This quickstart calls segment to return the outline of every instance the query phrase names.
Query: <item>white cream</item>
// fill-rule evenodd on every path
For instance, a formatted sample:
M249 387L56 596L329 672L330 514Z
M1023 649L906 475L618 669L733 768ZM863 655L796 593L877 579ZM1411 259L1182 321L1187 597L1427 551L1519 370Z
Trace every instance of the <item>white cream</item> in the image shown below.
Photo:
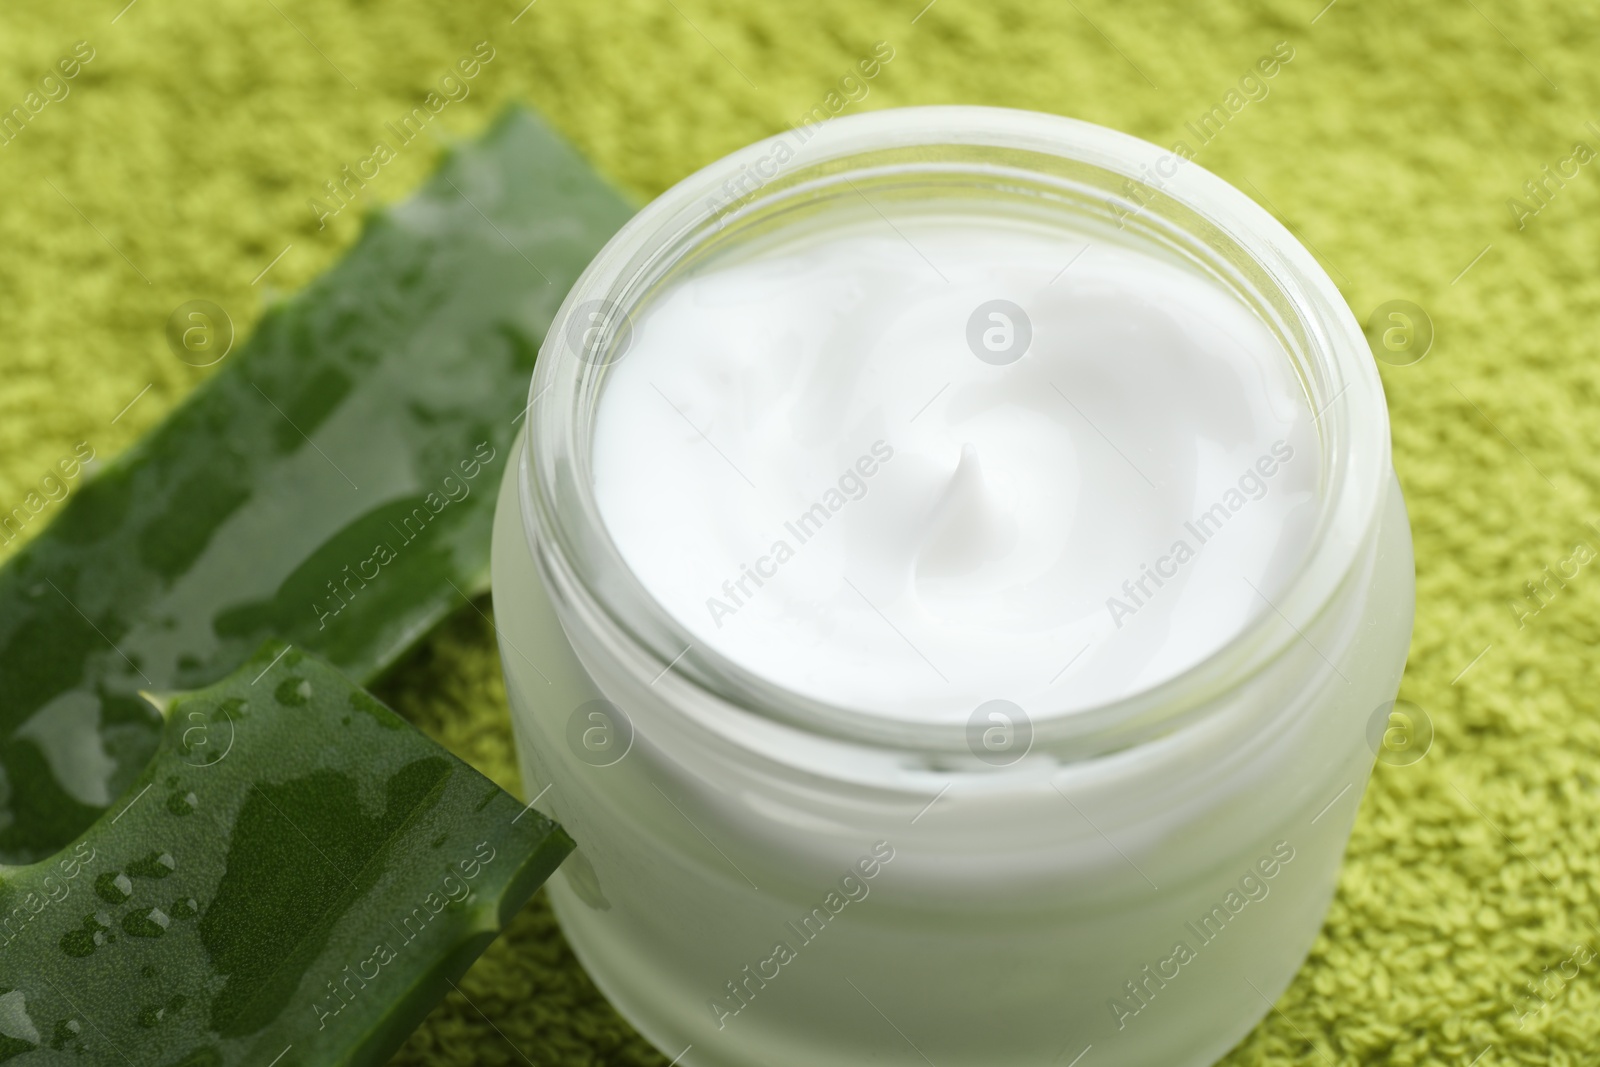
M1268 606L1306 552L1322 468L1310 409L1287 356L1263 323L1230 293L1183 266L1107 240L984 214L868 216L847 225L746 249L672 284L635 320L632 344L605 382L592 443L596 500L611 538L646 589L701 643L776 684L834 704L897 719L962 722L984 701L1008 699L1035 718L1098 704L1154 685L1201 661ZM1021 307L1023 318L973 313L996 299Z

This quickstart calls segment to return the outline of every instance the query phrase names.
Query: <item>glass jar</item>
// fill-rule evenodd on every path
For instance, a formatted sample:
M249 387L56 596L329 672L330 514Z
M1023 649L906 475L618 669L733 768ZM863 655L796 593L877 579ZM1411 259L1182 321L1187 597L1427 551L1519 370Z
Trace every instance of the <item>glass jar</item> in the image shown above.
M541 350L525 433L501 489L493 557L495 608L525 787L538 806L566 825L580 846L549 887L569 943L607 997L666 1055L687 1064L786 1067L928 1062L942 1067L1204 1065L1220 1057L1267 1012L1302 962L1323 919L1375 752L1368 731L1393 702L1409 642L1414 594L1409 528L1391 463L1383 390L1361 331L1328 276L1286 230L1243 194L1197 166L1140 140L1067 118L990 108L942 107L883 111L783 133L704 168L649 204L601 252L568 296ZM1282 593L1218 651L1184 672L1117 702L1054 716L1029 708L1031 743L1019 759L988 759L962 726L891 721L787 693L701 646L645 591L614 548L596 508L588 455L598 397L651 296L709 257L785 226L821 226L842 200L859 194L1061 215L1086 230L1152 250L1226 287L1272 329L1303 385L1320 440L1318 517L1307 554Z

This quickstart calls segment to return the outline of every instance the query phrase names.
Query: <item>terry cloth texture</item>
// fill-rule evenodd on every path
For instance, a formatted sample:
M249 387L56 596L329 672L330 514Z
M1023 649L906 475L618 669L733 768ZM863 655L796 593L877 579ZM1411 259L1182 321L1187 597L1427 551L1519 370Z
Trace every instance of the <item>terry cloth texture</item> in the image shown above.
M0 18L0 111L44 101L0 153L0 510L8 510L81 441L109 457L157 421L206 374L173 358L162 337L170 310L196 296L220 302L246 332L274 294L293 290L333 263L359 232L353 208L320 222L309 203L486 39L495 57L364 190L373 203L399 199L428 173L443 144L475 133L509 100L536 106L603 172L641 203L696 168L813 113L935 103L983 103L1058 112L1118 128L1170 147L1180 143L1283 220L1321 260L1362 320L1388 300L1411 300L1430 313L1437 337L1421 363L1384 367L1397 464L1415 531L1419 613L1402 695L1426 710L1437 736L1420 763L1378 767L1361 807L1336 901L1305 968L1265 1021L1228 1057L1228 1064L1575 1064L1600 1062L1600 957L1573 964L1575 945L1600 953L1595 875L1600 863L1600 742L1593 652L1600 616L1600 519L1600 336L1595 329L1600 271L1600 19L1592 5L1539 0L1263 0L1247 3L972 0L821 0L785 5L727 0L387 0L217 0L202 7L165 0L60 0L7 6ZM540 896L403 1048L398 1064L665 1064L603 1001L564 945ZM464 612L409 662L383 693L407 716L510 789L518 788L492 634L478 615ZM38 82L76 48L85 58L64 99L48 99ZM881 40L894 52L870 82L846 80ZM1269 79L1256 66L1276 49L1281 63Z

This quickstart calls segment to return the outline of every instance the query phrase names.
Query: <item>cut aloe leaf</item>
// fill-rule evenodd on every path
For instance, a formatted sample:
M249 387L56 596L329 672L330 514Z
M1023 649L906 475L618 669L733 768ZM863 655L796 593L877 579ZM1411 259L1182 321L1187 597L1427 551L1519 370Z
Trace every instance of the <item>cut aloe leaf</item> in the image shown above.
M55 524L0 568L0 863L31 863L56 853L124 795L156 750L162 724L138 692L199 688L226 676L269 636L317 653L359 683L372 680L467 596L486 590L491 521L499 478L542 336L573 279L632 211L574 152L525 111L513 111L477 143L454 152L434 179L408 201L375 214L357 246L328 274L265 316L256 335L166 421L69 499ZM9 1004L0 993L0 1050Z
M95 1063L200 1067L382 1064L573 847L568 835L438 746L322 661L272 641L222 683L166 701L160 748L123 803L59 856L0 872L0 1060L21 1067Z

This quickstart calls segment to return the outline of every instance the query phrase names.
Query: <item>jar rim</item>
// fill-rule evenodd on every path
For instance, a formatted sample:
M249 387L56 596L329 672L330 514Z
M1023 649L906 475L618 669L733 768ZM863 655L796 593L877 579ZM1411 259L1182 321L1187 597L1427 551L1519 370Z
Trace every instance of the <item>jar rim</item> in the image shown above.
M1320 438L1323 467L1318 519L1301 561L1276 598L1215 650L1178 673L1108 702L1049 714L1030 714L1035 747L1082 755L1125 747L1190 721L1290 648L1344 587L1378 521L1390 476L1389 426L1382 386L1363 333L1331 278L1289 230L1243 192L1183 156L1127 134L1066 117L994 107L934 106L879 110L785 131L731 153L675 184L631 219L595 257L567 295L541 346L529 396L519 493L525 535L565 626L592 627L617 663L670 697L712 696L728 707L835 740L935 754L966 751L965 725L894 719L817 701L759 677L697 641L643 586L622 558L598 512L588 469L585 407L598 399L611 346L625 345L631 307L708 237L784 197L806 195L808 183L861 180L886 153L919 157L922 163L900 163L899 174L934 174L944 152L997 152L1042 166L1050 160L1123 181L1106 206L1140 216L1156 200L1206 229L1209 243L1243 255L1269 297L1291 313L1280 325L1303 347L1301 377ZM796 160L765 176L780 147ZM1028 172L1027 166L990 168L995 179ZM1175 225L1151 211L1139 225ZM605 316L598 337L589 328L596 307ZM1061 184L1060 176L1038 169L1041 182Z

